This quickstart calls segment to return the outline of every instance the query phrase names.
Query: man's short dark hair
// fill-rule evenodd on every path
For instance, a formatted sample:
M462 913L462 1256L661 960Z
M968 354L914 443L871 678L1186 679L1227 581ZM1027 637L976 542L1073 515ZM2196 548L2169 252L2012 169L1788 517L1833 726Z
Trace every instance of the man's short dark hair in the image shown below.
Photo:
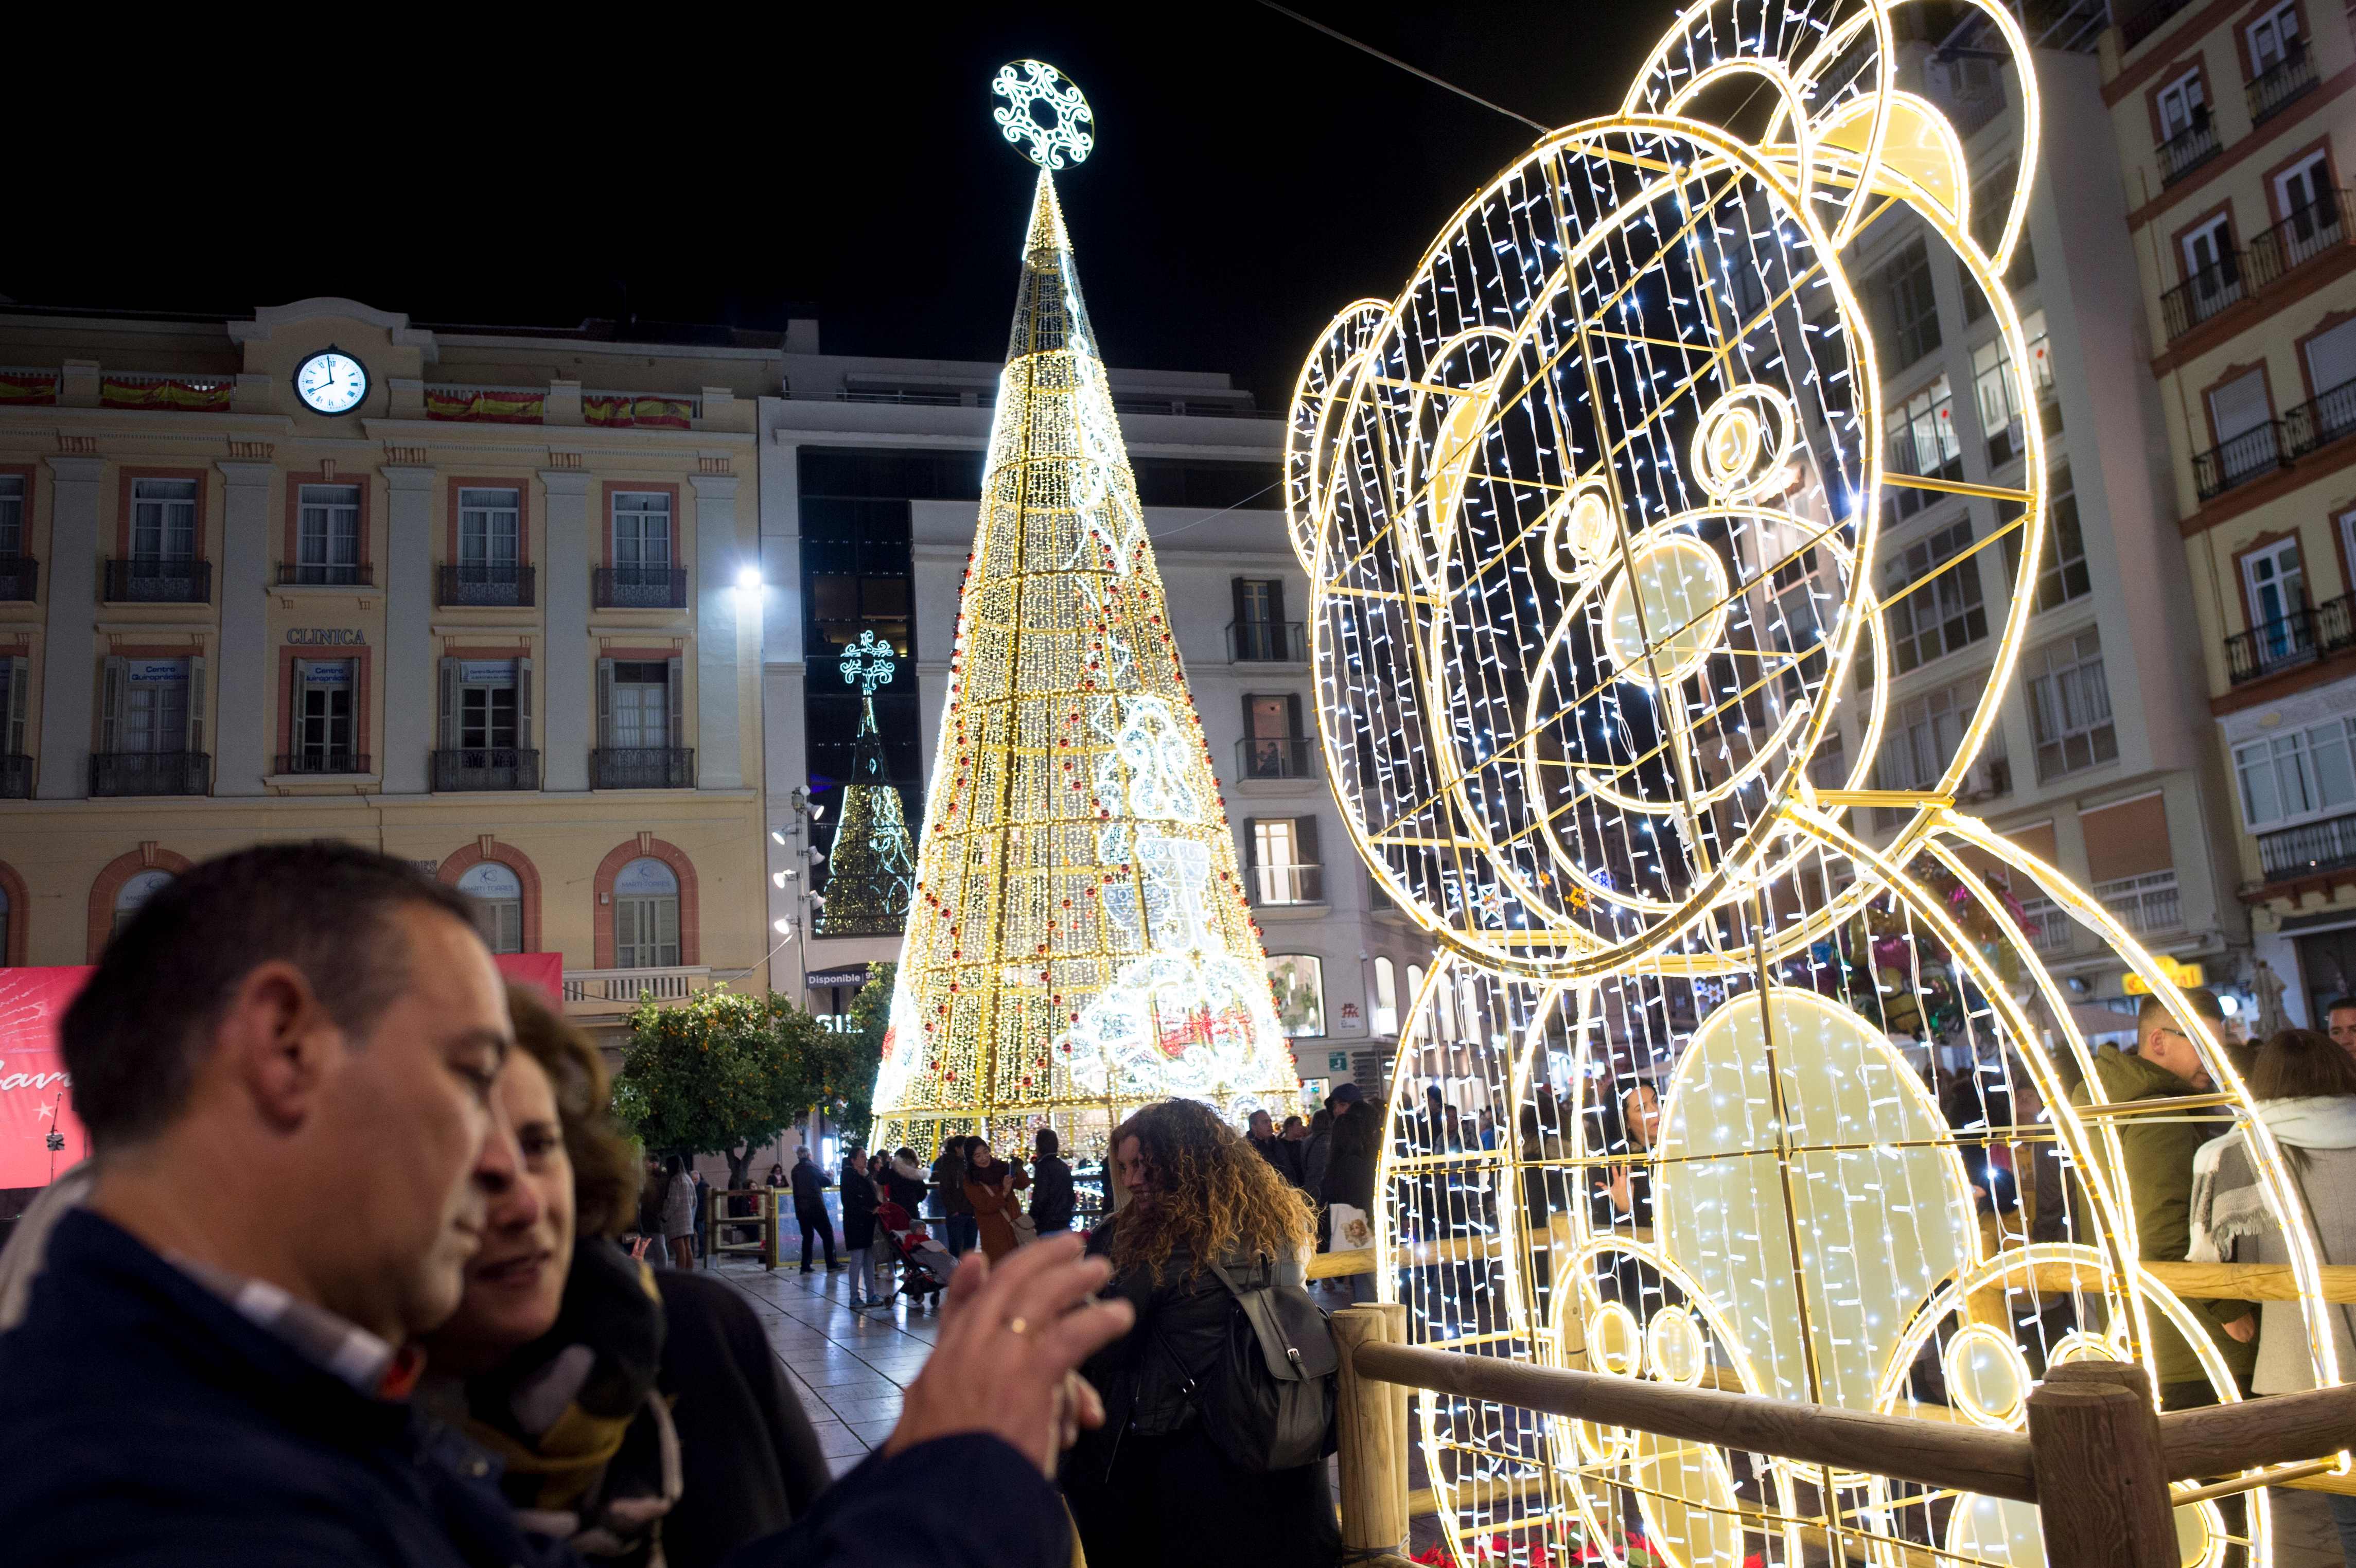
M287 961L302 971L339 1028L362 1040L408 984L410 954L391 923L396 912L410 905L440 910L473 927L471 901L398 859L337 841L262 846L207 860L155 892L107 944L95 972L64 1017L61 1041L77 1114L99 1151L137 1143L166 1126L187 1100L207 1030L244 976L264 962Z
M1034 1138L1035 1156L1053 1156L1059 1153L1060 1146L1059 1135L1051 1127L1040 1127L1036 1132Z
M2221 1024L2224 1017L2222 1007L2211 990L2195 987L2183 992L2193 1014L2212 1025ZM2147 995L2137 1008L2136 1026L2139 1037L2154 1021L2169 1016L2168 1005L2158 995Z
M2356 996L2343 996L2331 1000L2324 1009L2324 1016L2327 1020L2333 1014L2341 1010L2356 1010Z

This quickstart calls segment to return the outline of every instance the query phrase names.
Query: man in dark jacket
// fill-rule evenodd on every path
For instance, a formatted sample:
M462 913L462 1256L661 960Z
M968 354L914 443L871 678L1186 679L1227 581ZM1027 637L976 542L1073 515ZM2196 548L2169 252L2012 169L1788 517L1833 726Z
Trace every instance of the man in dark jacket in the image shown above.
M1070 1230L1075 1210L1074 1186L1070 1166L1059 1157L1060 1140L1054 1129L1042 1127L1035 1134L1031 1211L1037 1231L1043 1235Z
M1277 1134L1271 1114L1263 1109L1252 1112L1248 1123L1248 1140L1255 1150L1289 1182L1297 1187L1301 1186L1301 1146L1280 1137Z
M978 1245L978 1225L971 1204L965 1191L967 1138L961 1136L946 1138L931 1168L934 1214L942 1221L945 1244L953 1255L961 1256Z
M844 1265L837 1256L834 1232L824 1205L823 1191L835 1184L819 1170L811 1158L807 1146L800 1147L791 1178L796 1214L801 1234L802 1252L801 1271L806 1274L811 1271L813 1236L822 1237L828 1271L838 1271Z
M252 849L198 867L155 894L112 941L61 1031L76 1109L95 1146L99 1173L87 1207L66 1214L50 1234L22 1322L0 1339L0 1536L12 1563L338 1564L340 1568L487 1568L575 1563L570 1552L520 1533L487 1456L421 1416L404 1398L420 1368L408 1346L454 1310L492 1197L515 1181L522 1160L494 1092L512 1039L502 983L462 897L392 859L335 843ZM1067 1240L959 1275L942 1328L944 1360L908 1389L901 1422L881 1453L824 1494L791 1531L746 1549L756 1562L815 1568L881 1560L979 1568L1063 1568L1070 1549L1055 1492L1045 1477L1070 1408L1059 1402L1069 1369L1132 1321L1127 1306L1069 1309L1109 1274ZM946 1499L991 1498L979 1511Z

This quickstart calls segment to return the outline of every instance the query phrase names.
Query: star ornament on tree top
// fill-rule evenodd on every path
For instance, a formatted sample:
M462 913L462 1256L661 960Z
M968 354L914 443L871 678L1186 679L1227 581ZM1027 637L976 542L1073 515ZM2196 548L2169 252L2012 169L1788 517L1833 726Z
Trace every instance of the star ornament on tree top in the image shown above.
M840 667L846 684L859 684L863 697L870 696L881 685L888 684L896 667L895 653L889 643L877 638L871 629L862 631L858 641L846 645L840 658Z
M1055 67L1038 60L1025 59L1002 66L992 81L991 92L1008 101L991 112L1006 140L1017 146L1028 159L1044 169L1056 170L1083 162L1092 151L1095 138L1092 111L1077 87Z

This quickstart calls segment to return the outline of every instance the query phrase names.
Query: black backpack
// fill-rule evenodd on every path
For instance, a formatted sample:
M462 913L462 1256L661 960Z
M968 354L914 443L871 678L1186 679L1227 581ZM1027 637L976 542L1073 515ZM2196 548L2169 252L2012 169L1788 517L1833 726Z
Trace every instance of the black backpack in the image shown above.
M1226 1343L1205 1381L1201 1409L1209 1435L1226 1456L1248 1472L1283 1471L1315 1462L1334 1452L1335 1383L1339 1355L1324 1313L1301 1285L1269 1283L1240 1288L1226 1271L1215 1263L1209 1266L1234 1300Z

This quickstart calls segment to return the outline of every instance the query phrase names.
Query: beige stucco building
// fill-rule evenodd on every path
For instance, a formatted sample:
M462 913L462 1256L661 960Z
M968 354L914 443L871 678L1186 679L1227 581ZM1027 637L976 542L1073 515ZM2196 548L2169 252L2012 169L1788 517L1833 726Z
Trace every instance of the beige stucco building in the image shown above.
M2118 24L2103 40L2103 88L2127 190L2126 229L2139 279L2143 346L2159 393L2209 710L2234 810L2224 823L2257 957L2281 982L2294 1020L2356 981L2356 240L2338 165L2356 122L2356 43L2342 8L2294 0L2153 0L2117 7Z
M433 330L352 301L314 298L235 319L93 316L0 310L0 891L6 964L90 963L117 920L172 871L254 840L329 836L381 846L476 894L498 946L561 955L573 1011L612 1013L644 988L678 996L721 977L766 985L760 628L771 594L759 581L754 400L773 379L776 346L742 347L724 330ZM304 401L297 373L330 348L359 367L348 410L323 414Z

